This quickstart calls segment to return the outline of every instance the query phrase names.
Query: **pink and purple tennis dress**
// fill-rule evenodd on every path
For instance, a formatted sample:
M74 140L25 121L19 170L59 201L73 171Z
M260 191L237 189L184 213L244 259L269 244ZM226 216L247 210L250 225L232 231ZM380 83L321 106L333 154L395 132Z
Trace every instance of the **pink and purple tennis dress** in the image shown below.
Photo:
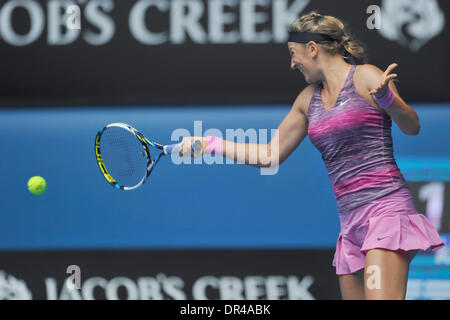
M407 184L395 161L391 131L392 121L389 115L370 105L355 89L352 78L357 66L352 65L346 81L333 108L328 110L323 107L321 96L322 84L319 84L311 100L308 112L308 134L311 141L322 155L336 198L341 228L333 261L337 274L349 274L365 268L365 255L369 249L379 248L408 251L418 249L435 251L444 245L437 231L425 216L416 211L411 193Z

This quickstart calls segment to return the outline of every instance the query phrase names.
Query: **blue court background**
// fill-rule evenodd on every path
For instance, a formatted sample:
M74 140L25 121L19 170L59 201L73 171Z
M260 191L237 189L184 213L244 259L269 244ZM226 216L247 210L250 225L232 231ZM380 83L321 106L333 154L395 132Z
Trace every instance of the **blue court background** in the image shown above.
M124 122L134 126L150 138L162 143L171 143L170 139L173 129L184 128L193 133L195 120L203 120L203 131L211 128L224 129L276 129L289 110L290 106L257 107L253 106L205 107L144 107L0 110L0 176L2 180L0 187L0 250L39 249L154 248L334 248L339 230L339 221L332 189L321 156L307 137L281 167L277 175L263 176L258 168L242 165L174 165L169 158L162 158L149 183L134 191L124 193L109 186L100 173L96 163L93 146L95 133L107 123ZM402 170L402 158L410 164L415 158L444 161L450 160L450 105L412 104L419 116L422 128L419 136L408 136L402 133L394 122L392 130L396 160ZM45 177L48 185L47 192L40 197L29 193L26 186L27 180L36 174Z

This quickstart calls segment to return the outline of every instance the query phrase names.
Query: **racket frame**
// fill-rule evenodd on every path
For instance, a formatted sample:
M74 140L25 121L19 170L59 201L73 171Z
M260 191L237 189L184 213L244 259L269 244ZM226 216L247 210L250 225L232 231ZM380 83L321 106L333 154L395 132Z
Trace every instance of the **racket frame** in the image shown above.
M143 134L128 124L122 123L116 122L118 123L111 123L107 125L97 133L95 140L95 151L96 155L97 163L101 172L107 181L115 188L127 191L136 189L145 183L151 172L156 164L159 160L162 155L165 155L164 149L164 145L159 144L146 138ZM125 186L118 183L109 173L104 163L102 158L100 145L101 137L104 131L112 127L118 127L126 130L133 134L142 145L145 151L145 155L147 162L147 166L145 174L141 180L136 185L132 186ZM153 161L150 154L149 145L158 149L162 151Z

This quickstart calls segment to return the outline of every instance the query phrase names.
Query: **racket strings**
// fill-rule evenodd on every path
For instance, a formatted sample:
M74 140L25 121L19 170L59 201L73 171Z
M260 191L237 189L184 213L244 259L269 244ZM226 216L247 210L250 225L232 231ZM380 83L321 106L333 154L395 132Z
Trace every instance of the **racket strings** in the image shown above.
M148 161L145 153L145 149L134 134L123 128L117 127L110 127L103 132L100 142L100 152L101 152L104 164L108 172L119 185L126 186L135 186L143 179L147 169Z

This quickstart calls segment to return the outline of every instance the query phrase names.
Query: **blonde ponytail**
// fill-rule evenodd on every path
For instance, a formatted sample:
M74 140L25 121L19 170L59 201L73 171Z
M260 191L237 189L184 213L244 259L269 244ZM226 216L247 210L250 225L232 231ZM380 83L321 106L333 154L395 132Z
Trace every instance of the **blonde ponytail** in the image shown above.
M318 33L327 35L335 41L331 41L319 42L329 54L341 54L344 59L354 64L362 64L366 63L367 59L364 48L355 40L349 34L345 29L344 24L337 18L330 16L324 16L314 11L299 18L292 23L289 28L289 32L305 32Z

